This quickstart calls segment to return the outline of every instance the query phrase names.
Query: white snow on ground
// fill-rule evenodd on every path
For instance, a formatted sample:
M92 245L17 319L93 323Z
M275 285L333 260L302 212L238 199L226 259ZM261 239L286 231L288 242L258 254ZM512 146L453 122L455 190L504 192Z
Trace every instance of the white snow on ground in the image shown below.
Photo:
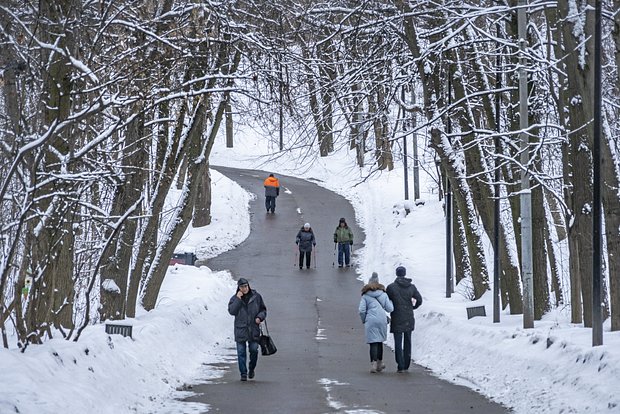
M232 151L219 142L210 161L212 165L258 168L277 173L304 177L346 196L354 205L359 223L366 232L366 247L356 252L361 280L377 270L383 283L393 280L395 266L404 265L423 295L424 303L416 313L413 359L442 378L468 386L514 409L515 413L620 413L620 332L611 333L609 323L605 324L604 346L591 348L591 330L571 323L567 308L555 310L536 323L534 329L523 330L521 316L501 312L501 323L493 325L491 316L466 319L466 307L473 305L458 293L445 299L445 259L443 210L429 180L422 187L422 198L427 202L406 216L394 205L403 203L403 177L400 163L395 171L373 176L359 184L364 173L352 165L343 151L324 159L299 165L294 154L285 154L273 162L256 158L271 148L255 139L238 135ZM181 403L172 399L184 395L184 385L219 376L220 372L204 364L234 360L232 324L225 305L235 289L235 283L227 272L212 273L207 267L170 266L155 310L124 322L133 324L133 339L105 335L103 324L87 328L78 343L55 339L41 346L30 346L23 355L18 349L0 350L0 413L38 413L196 413L206 409L204 405ZM177 251L193 251L203 260L240 243L249 232L248 194L218 172L213 172L213 226L190 230ZM474 305L485 305L488 316L492 313L491 297L488 293ZM366 364L366 355L360 355L360 364ZM256 188L257 195L262 198L262 188ZM457 292L467 292L465 288L458 285ZM334 224L341 217L334 212Z

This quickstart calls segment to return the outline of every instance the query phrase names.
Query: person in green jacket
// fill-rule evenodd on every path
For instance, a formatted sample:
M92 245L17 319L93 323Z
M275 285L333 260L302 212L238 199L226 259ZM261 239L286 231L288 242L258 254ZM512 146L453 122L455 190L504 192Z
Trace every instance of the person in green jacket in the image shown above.
M350 267L350 246L353 245L353 234L351 230L348 226L346 222L345 218L340 218L338 226L334 233L334 243L338 243L338 266L343 268L343 263L346 267Z

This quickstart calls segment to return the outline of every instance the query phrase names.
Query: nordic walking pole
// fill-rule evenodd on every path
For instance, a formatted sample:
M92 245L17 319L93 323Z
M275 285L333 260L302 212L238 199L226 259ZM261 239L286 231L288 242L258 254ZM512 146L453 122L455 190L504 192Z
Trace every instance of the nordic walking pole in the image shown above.
M335 265L336 248L337 243L335 241L334 244L334 251L333 258L332 267L336 266Z
M295 249L295 254L293 267L296 267L298 262L298 252L299 254L298 250L297 245L293 248Z
M313 248L313 253L314 267L316 270L317 266L316 253L316 248L317 250L316 245L314 249Z

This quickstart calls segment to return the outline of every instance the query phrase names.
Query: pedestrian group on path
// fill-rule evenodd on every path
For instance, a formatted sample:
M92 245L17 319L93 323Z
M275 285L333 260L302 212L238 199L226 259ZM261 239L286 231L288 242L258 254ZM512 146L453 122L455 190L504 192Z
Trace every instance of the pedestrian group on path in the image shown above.
M366 343L370 346L370 373L378 373L385 369L383 358L383 344L387 339L387 328L389 324L394 338L394 350L398 373L404 373L408 371L411 361L411 338L415 325L414 310L422 305L422 297L410 278L406 278L406 267L400 266L396 268L396 279L386 287L380 283L378 274L373 272L367 283L363 286L358 311L364 327ZM228 306L229 313L234 316L234 335L241 381L254 378L258 357L259 342L261 335L261 325L267 317L267 310L262 297L257 291L250 288L248 280L241 277L237 283L237 290L230 300ZM351 245L353 245L353 233L347 224L345 218L341 218L334 232L333 239L338 252L338 267L350 267ZM307 269L310 269L312 252L316 244L316 238L309 223L305 223L297 233L296 241L299 251L299 270L303 269L304 261ZM265 195L265 204L267 213L275 214L275 199L279 195L280 183L273 173L264 181ZM249 367L247 358L249 349Z

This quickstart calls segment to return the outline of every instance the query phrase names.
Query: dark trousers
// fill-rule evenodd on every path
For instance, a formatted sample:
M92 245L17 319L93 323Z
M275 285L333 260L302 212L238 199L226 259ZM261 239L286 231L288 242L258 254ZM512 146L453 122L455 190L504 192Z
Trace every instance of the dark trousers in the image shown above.
M338 243L338 263L339 265L343 265L343 255L344 257L344 264L349 266L350 262L350 245L347 241L347 243Z
M310 268L311 260L311 251L306 252L300 251L299 254L299 267L302 268L303 266L304 257L305 257L306 265L307 268Z
M257 364L258 354L258 350L259 346L258 342L250 341L244 341L242 342L236 342L237 348L238 363L239 367L240 373L243 376L247 375L248 370L247 363L247 355L246 348L249 348L249 352L250 356L249 361L249 370L252 371L254 370Z
M274 196L266 196L265 199L265 204L267 211L271 210L271 212L274 212L275 211L276 203L276 197Z
M411 360L411 340L412 330L407 332L394 332L395 355L395 359L397 364L397 368L399 371L406 370L409 368Z
M370 343L370 361L373 362L379 360L383 361L383 343L381 342L378 342L374 343Z

